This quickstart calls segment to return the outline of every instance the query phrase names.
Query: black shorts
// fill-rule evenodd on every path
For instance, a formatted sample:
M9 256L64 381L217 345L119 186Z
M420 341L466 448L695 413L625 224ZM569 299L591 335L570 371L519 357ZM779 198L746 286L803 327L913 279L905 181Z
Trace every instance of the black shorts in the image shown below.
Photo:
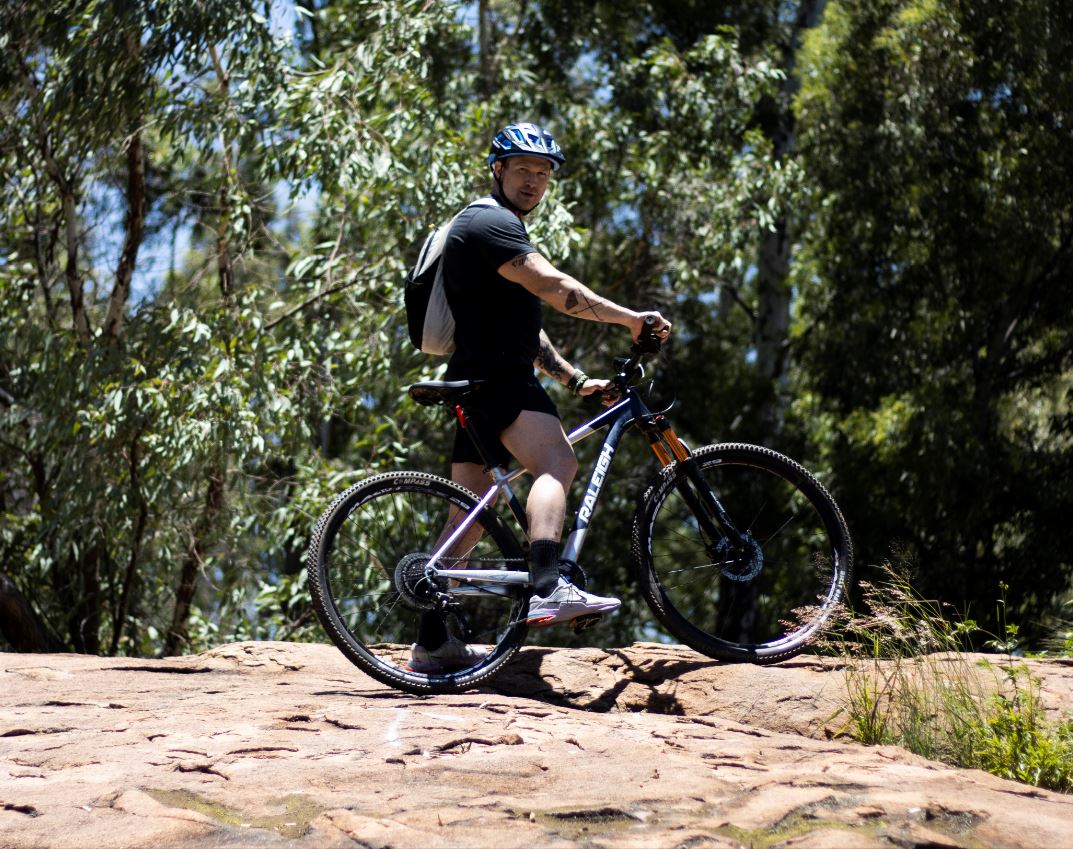
M508 380L500 379L488 379L465 405L471 424L493 463L498 466L508 466L512 456L499 439L501 433L514 422L524 409L544 413L559 417L557 408L534 374L526 378ZM452 462L484 463L470 437L459 423L456 428Z

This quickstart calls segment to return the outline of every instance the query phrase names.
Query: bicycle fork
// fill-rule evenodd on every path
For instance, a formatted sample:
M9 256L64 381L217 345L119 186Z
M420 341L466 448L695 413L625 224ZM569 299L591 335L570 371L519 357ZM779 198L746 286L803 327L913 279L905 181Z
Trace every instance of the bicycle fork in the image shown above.
M703 532L712 547L725 540L735 547L744 547L747 543L746 535L739 530L716 495L702 475L699 467L689 448L680 440L664 415L655 415L642 426L651 448L660 462L666 468L676 461L685 473L685 478L679 478L674 486L696 518Z

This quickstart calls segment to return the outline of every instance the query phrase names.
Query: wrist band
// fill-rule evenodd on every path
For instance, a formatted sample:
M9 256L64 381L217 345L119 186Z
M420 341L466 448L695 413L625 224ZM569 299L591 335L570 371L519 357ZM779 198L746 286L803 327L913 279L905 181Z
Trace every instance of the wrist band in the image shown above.
M579 395L582 387L589 378L582 370L575 368L574 373L567 384L568 391L575 395Z

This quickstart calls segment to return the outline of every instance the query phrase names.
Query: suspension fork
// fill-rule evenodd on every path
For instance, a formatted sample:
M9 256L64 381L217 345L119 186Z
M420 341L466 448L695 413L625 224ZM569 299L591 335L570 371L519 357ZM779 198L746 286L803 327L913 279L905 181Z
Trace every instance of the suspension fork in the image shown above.
M667 467L676 462L685 473L685 477L678 477L675 484L676 489L696 517L703 533L712 545L726 537L733 545L742 545L745 537L736 526L719 499L701 473L699 465L686 444L679 439L665 416L658 414L649 419L643 427L652 449L663 466Z

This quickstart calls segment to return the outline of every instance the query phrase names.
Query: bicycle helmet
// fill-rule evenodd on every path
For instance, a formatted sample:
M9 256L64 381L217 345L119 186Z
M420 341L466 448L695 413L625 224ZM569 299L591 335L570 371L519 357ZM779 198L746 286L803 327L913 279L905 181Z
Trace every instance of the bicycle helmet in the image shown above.
M529 122L511 123L498 132L492 141L488 158L488 165L491 170L496 161L515 156L537 156L551 160L553 170L557 170L565 162L565 158L559 146L550 133L540 126Z

